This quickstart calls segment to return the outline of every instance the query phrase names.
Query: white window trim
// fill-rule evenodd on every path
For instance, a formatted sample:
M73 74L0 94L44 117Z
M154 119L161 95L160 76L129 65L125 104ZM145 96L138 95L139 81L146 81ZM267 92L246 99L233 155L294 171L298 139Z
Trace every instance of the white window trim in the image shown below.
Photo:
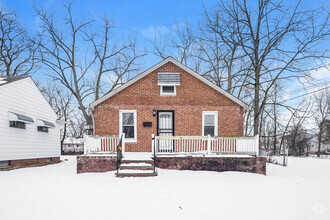
M176 85L161 85L160 88L160 95L163 96L176 96ZM174 93L163 93L163 86L174 86Z
M216 111L203 111L202 114L202 136L204 136L204 116L207 115L214 115L214 116L215 122L214 120L215 125L213 126L215 126L214 131L215 136L219 136L218 133L218 112Z
M119 130L120 136L123 132L122 131L122 114L125 113L133 113L134 117L134 138L125 138L125 142L129 142L136 143L137 141L137 111L135 110L120 110L119 113Z

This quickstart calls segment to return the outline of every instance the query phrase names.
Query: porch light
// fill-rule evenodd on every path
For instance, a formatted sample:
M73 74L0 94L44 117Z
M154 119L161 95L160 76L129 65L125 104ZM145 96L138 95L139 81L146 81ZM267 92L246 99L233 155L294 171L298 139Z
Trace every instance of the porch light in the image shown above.
M157 116L156 115L156 109L153 109L153 117Z

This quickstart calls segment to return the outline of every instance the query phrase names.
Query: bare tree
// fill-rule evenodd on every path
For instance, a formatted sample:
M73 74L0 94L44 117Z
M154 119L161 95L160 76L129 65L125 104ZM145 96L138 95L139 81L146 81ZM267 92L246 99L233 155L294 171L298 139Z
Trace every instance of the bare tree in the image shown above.
M185 22L184 24L176 23L172 28L172 32L170 36L165 39L161 39L156 34L152 43L153 47L151 51L153 54L163 59L169 56L172 56L184 65L189 66L193 69L198 72L201 70L201 59L199 47L196 43L196 38L191 27L189 23Z
M242 53L242 49L239 47L240 43L236 33L238 31L237 27L228 14L223 13L220 7L219 7L214 10L209 11L204 8L204 16L203 21L200 27L200 35L197 41L203 54L203 62L205 63L206 69L204 73L207 76L220 87L226 87L226 90L230 93L234 93L234 89L238 89L236 95L240 98L245 84L247 83L247 76L240 73L247 71L244 60L244 53Z
M317 156L320 157L321 151L321 145L324 139L326 139L327 124L330 119L329 117L330 113L330 91L328 87L326 87L326 88L320 91L316 94L314 96L314 105L315 107L314 120L317 127L318 133L317 131L318 147Z
M287 140L287 144L289 149L292 154L300 155L302 151L298 150L299 146L298 142L304 140L297 140L300 138L305 138L299 134L305 132L304 123L306 123L306 120L310 118L312 114L312 102L310 98L309 99L305 99L300 102L295 108L289 107L286 108L291 112L291 115L287 122L286 126L284 127L280 143L278 150L280 152L284 144L284 141Z
M31 73L36 70L35 56L36 52L37 46L34 42L28 35L25 29L21 25L18 21L18 18L15 11L9 11L5 8L3 6L0 10L0 74L10 76L27 75Z
M94 58L89 59L87 54L84 54L79 48L79 43L84 40L82 36L85 30L93 21L80 22L76 22L72 14L72 3L63 5L66 10L66 17L63 18L64 23L59 26L56 23L53 14L37 8L36 11L42 23L41 27L42 31L41 35L43 40L40 44L41 52L40 61L51 70L49 76L63 85L73 94L84 117L87 124L91 124L92 119L88 112L84 102L86 98L94 92L86 76L90 68L96 60Z
M128 39L126 43L123 39L120 44L114 39L111 32L114 26L105 15L103 18L103 28L102 37L95 33L93 34L86 33L86 40L92 43L96 59L95 63L97 71L96 76L96 80L94 88L95 92L95 101L99 98L102 87L102 76L107 75L111 82L110 92L123 80L126 75L129 80L130 76L130 73L134 73L140 70L138 60L142 57L146 55L146 51L137 51L136 40Z
M74 121L73 117L77 107L73 102L72 98L72 94L63 89L60 85L52 83L48 83L46 86L41 89L42 92L48 101L51 106L54 110L58 116L59 119L65 122L60 132L61 136L60 139L62 155L63 153L63 145L64 141L68 136L68 131L70 126L72 126L68 123L73 120Z
M306 77L313 68L305 64L314 63L320 61L327 57L327 53L326 48L319 48L318 44L329 37L329 14L326 10L320 9L304 9L300 1L292 9L280 2L272 0L259 0L256 9L245 0L232 0L227 2L220 1L218 5L218 9L224 17L229 19L227 23L231 23L235 27L236 31L232 33L236 42L238 43L238 49L244 53L249 71L244 71L242 74L247 76L248 84L253 85L253 123L255 135L259 133L260 117L272 88L278 80L284 79Z

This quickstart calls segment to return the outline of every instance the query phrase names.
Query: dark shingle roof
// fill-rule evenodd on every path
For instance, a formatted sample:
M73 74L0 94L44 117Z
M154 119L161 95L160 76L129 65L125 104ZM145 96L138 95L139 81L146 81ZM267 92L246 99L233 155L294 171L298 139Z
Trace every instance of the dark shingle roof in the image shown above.
M0 86L6 85L12 82L13 82L29 77L27 76L1 76L0 74Z

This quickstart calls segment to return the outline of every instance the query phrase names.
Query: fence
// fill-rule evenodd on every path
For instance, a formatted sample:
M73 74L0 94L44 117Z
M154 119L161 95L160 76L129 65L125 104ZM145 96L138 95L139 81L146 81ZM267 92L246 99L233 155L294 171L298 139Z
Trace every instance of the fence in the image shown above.
M152 135L153 140L153 145L152 149L154 150L156 154L171 154L175 153L180 154L191 153L212 154L210 153L221 154L241 154L259 156L259 136L249 137L222 137L200 136L156 136Z
M120 140L120 136L119 135L107 136L98 136L88 135L84 135L84 154L88 154L107 153L116 153L117 149L116 149L118 145ZM124 147L125 143L124 136L123 138L123 153L124 151Z

